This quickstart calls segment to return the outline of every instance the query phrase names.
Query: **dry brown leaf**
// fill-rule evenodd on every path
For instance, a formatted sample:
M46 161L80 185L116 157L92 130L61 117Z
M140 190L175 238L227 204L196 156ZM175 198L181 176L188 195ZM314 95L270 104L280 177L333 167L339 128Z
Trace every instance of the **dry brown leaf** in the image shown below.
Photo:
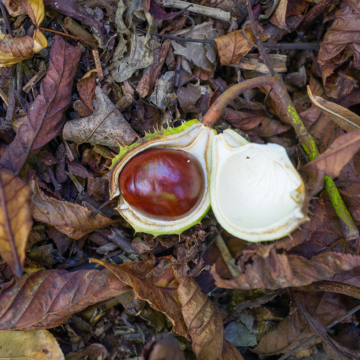
M185 276L178 279L179 285L177 291L181 305L181 311L190 335L192 342L192 348L197 360L243 360L243 357L235 347L225 339L224 332L223 322L221 314L216 306L201 290L199 286L193 278Z
M224 66L232 64L236 64L254 47L249 42L243 35L243 30L241 29L229 33L220 37L214 39L216 43L217 48L220 59L220 63ZM247 37L251 42L255 43L256 41L250 24L245 27L245 32ZM268 39L268 34L261 34L261 40L264 41Z
M258 354L267 355L274 355L280 353L286 353L294 348L313 335L302 313L298 311L295 304L291 303L290 308L289 315L274 328L270 330L262 337L258 346L253 351ZM338 294L330 293L299 292L295 294L295 301L301 304L306 311L315 319L320 322L322 326L327 326L333 321L346 314L348 310L345 302ZM301 358L310 356L313 351L314 344L321 342L318 337L304 346L294 353L294 356ZM349 318L347 322L353 322Z
M96 72L92 72L87 74L78 82L77 87L81 99L93 113L94 109L94 108L91 101L95 100L95 90L97 85L96 78Z
M323 179L325 174L331 177L338 177L342 169L352 158L356 154L360 147L360 129L356 130L343 135L335 139L323 154L314 160L305 165L302 169L301 172L311 190L309 194L313 195L320 191L323 185Z
M92 261L102 265L110 270L124 283L132 287L134 291L139 298L148 302L152 308L165 314L170 320L173 325L174 331L180 335L188 338L187 329L181 314L181 308L178 299L176 289L170 287L172 284L177 287L172 269L171 262L164 258L161 263L154 268L154 264L150 261L136 262L129 262L119 265L110 264L93 258Z
M301 256L281 254L277 253L276 249L271 249L268 256L264 258L256 254L252 251L245 251L238 264L240 272L239 277L229 280L221 279L213 267L211 272L215 279L217 287L246 290L263 288L268 289L275 289L288 287L292 286L297 287L307 285L313 282L323 280L329 279L336 274L343 271L349 270L360 265L360 256L354 255L329 252L318 255L309 260Z
M28 276L24 276L16 283L12 282L5 284L4 288L0 292L0 330L33 330L46 329L58 326L65 322L71 315L84 309L89 306L113 297L129 290L129 287L118 281L117 277L112 274L108 269L102 270L81 270L73 272L69 272L64 270L40 270Z
M33 223L30 203L31 195L31 189L25 182L16 176L10 171L4 168L0 168L0 254L3 260L9 264L13 272L17 277L21 277L25 256L25 246Z
M101 88L98 85L95 90L96 100L95 110L93 114L85 118L69 121L64 125L63 135L66 140L73 141L77 143L85 142L107 146L111 146L118 147L120 143L128 145L132 143L136 137L136 134L119 110L111 101Z
M349 360L349 358L353 359L358 360L360 359L360 351L351 349L343 346L331 338L323 326L316 320L299 304L299 306L309 325L314 334L320 337L322 341L324 349L328 355L332 360Z
M55 42L50 51L50 64L46 75L41 84L40 93L30 107L28 117L25 123L19 129L14 140L8 147L0 160L0 165L7 168L17 174L25 163L29 154L42 147L57 135L62 126L65 121L64 113L70 104L72 93L72 82L77 70L78 63L81 53L80 48L69 45L60 36L56 35Z
M348 132L356 130L360 128L360 117L353 112L349 110L344 107L333 102L328 101L319 96L316 96L312 94L310 86L307 86L308 94L313 104L317 106L334 121L344 130Z
M52 225L57 229L68 236L76 240L93 231L100 228L112 225L115 221L99 214L92 218L89 217L91 211L84 207L77 204L58 200L47 196L39 187L36 181L32 179L29 184L33 192L32 201L32 209L34 219Z
M45 330L39 331L20 331L16 332L12 331L4 331L0 332L0 359L23 360L27 359L32 360L64 360L64 356L54 336L49 332Z
M11 15L16 16L24 13L28 14L32 21L37 26L32 37L26 35L21 38L13 38L9 35L0 34L0 67L9 66L13 65L23 60L27 59L47 46L47 40L38 28L38 27L44 19L45 15L45 9L43 0L17 0L16 2L13 0L6 0L4 3Z

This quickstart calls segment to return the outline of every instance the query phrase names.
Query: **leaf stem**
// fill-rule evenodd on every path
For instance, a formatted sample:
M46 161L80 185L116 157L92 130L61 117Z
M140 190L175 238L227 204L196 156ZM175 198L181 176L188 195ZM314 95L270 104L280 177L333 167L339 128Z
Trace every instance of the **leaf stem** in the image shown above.
M6 28L10 36L13 37L13 33L12 32L11 27L8 20L7 15L5 8L5 7L2 0L0 0L0 6L1 12L3 16Z

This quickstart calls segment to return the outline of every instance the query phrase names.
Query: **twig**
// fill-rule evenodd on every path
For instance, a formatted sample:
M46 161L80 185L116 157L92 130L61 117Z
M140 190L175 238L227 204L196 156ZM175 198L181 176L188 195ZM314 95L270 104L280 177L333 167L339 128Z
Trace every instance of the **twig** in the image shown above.
M76 36L80 38L92 49L96 49L97 47L96 41L94 37L86 30L79 24L76 21L69 17L66 17L63 22L64 27L71 33Z
M0 8L4 19L5 25L9 35L12 37L13 37L13 33L12 32L11 27L8 20L6 10L2 0L0 0Z
M331 5L337 1L338 0L323 0L319 2L313 7L312 7L310 11L306 14L301 26L300 27L299 31L305 33L306 34L310 27L318 16L325 12Z
M216 246L217 246L222 256L222 257L226 264L230 272L233 277L238 277L240 274L238 267L236 265L235 260L230 253L221 235L222 234L218 234L215 239Z
M13 119L15 108L15 96L16 80L16 76L13 76L10 81L9 91L8 98L8 107L6 115L6 120L10 123ZM14 75L14 70L13 73Z
M267 66L271 75L273 76L276 74L273 68L265 51L265 49L260 39L260 35L258 26L255 20L250 2L249 0L246 0L246 3L248 11L248 16L249 14L251 24L255 39L256 39L257 47L262 58L262 59Z
M44 62L43 61L40 65L40 68L38 73L34 75L22 89L25 93L29 93L32 88L32 86L37 84L37 82L43 78L46 74L47 70L47 68Z
M300 42L296 43L279 43L275 44L269 43L264 43L263 46L269 49L290 50L294 49L295 50L319 50L320 46L320 43L305 43ZM206 39L198 39L184 38L176 36L164 34L153 34L150 36L157 37L168 38L174 40L182 42L188 42L208 44L216 45L216 42L214 40ZM148 32L141 29L137 29L135 30L145 34Z
M188 7L188 11L196 13L218 19L224 21L231 22L231 16L230 12L226 12L217 8L213 8L200 5L194 4L193 3L191 7L189 7L189 2L187 2L179 0L167 0L163 6L181 9Z
M99 81L102 81L104 79L104 75L103 72L99 55L99 51L97 49L93 49L92 52L95 64L95 66L98 72L98 77Z
M1 87L0 88L0 96L1 98L4 102L7 107L8 107L9 103L9 101L8 97Z
M76 39L81 41L88 42L96 42L96 40L86 39L71 35L57 31L54 30L41 27L39 27L39 29L44 31L51 32L68 37Z
M348 312L344 315L334 321L324 328L327 330L331 329L333 327L340 322L347 318L351 315L360 310L360 305L357 306ZM310 342L317 338L317 336L315 335L313 335L302 343L297 346L289 352L281 357L279 360L284 360L286 359L298 350Z

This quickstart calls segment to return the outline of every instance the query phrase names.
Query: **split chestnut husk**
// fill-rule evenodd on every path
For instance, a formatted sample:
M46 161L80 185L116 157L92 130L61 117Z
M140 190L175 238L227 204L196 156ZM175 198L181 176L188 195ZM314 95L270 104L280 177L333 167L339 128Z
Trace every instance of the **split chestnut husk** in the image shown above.
M220 134L196 120L186 122L176 128L167 128L146 136L130 146L122 148L119 154L113 160L110 175L110 199L120 196L117 211L137 230L155 235L168 234L178 234L200 222L211 206L218 221L225 230L237 237L253 242L278 239L292 232L295 228L308 219L306 215L307 205L306 188L300 176L290 161L284 148L275 144L262 145L250 143L236 132L229 129Z

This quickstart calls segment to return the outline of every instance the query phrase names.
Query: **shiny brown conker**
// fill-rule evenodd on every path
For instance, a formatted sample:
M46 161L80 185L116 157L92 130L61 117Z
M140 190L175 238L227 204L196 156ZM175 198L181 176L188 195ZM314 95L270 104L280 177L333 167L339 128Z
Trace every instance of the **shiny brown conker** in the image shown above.
M169 221L179 219L189 214L196 206L200 201L203 195L205 184L204 173L200 163L195 156L187 152L180 150L160 148L146 150L135 156L126 164L120 174L120 189L123 196L127 203L136 211L150 218Z

